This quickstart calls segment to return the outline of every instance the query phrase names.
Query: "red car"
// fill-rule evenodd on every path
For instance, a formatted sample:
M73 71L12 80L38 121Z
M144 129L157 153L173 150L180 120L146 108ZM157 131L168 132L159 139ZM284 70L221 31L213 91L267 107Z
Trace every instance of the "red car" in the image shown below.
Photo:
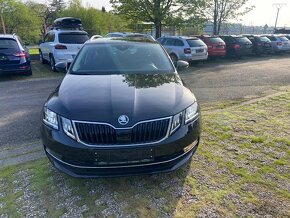
M210 58L219 57L224 57L226 54L226 45L225 43L220 37L216 36L207 36L203 35L198 37L200 38L200 39L204 41L204 42L208 47L208 55Z

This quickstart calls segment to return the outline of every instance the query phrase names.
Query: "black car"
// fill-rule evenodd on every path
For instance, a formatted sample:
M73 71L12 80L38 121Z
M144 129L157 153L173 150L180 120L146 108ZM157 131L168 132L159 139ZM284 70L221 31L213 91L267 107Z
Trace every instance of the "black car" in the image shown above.
M266 36L248 35L243 35L246 37L252 42L253 46L253 53L258 54L267 54L272 52L271 40L269 40Z
M19 37L16 35L3 34L5 35L0 35L0 74L16 74L31 75L32 73L30 62L30 57L28 53L24 48Z
M155 40L134 38L105 38L85 43L71 65L63 81L50 96L44 106L43 111L42 138L45 151L52 163L60 170L74 177L90 177L113 176L167 172L173 171L189 161L198 146L200 137L200 115L199 106L194 95L183 83L165 50ZM177 64L178 69L187 67L188 63L180 60ZM64 69L65 64L59 62L56 66L58 70Z
M226 45L226 55L229 56L246 56L252 54L252 43L247 37L234 35L227 35L225 36L219 36L225 41Z

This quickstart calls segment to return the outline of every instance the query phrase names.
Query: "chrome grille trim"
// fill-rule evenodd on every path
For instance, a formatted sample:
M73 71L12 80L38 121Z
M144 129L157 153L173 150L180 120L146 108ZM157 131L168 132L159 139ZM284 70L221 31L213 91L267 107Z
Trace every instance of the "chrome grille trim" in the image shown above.
M117 146L128 147L135 146L150 145L159 143L163 141L168 138L170 134L170 130L172 122L172 116L168 117L148 120L138 122L132 126L130 127L121 128L117 128L114 126L108 123L100 122L92 122L86 121L72 120L74 131L76 135L76 140L80 143L85 145L89 147L106 148L114 148ZM84 142L80 139L79 134L76 127L76 123L91 124L102 125L106 125L116 130L130 130L137 126L137 125L147 123L158 121L162 121L160 120L169 120L168 125L165 137L157 141L145 143L125 144L89 144Z

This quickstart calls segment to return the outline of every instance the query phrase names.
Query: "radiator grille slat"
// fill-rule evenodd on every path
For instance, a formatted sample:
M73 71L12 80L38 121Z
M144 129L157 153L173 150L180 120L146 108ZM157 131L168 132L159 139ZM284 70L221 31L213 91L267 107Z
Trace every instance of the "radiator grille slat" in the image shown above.
M79 122L75 122L76 131L81 142L92 145L120 145L125 143L118 140L118 134L121 134L123 130L119 128L117 132L117 130L111 126L106 124L93 123L89 123L83 122L77 121ZM126 128L126 134L129 134L128 140L125 144L132 144L153 143L159 141L166 137L168 130L170 122L170 118L166 119L156 120L145 122L143 122L136 125L128 131Z

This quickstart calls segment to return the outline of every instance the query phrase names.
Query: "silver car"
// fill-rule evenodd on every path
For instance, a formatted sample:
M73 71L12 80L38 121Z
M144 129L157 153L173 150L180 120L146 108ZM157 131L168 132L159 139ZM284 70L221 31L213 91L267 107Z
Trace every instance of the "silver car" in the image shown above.
M174 63L175 63L179 60L190 61L188 62L195 61L206 60L208 57L208 49L206 44L200 39L196 37L173 36L172 36L167 36L157 39L157 40L166 50Z
M272 48L273 52L278 53L276 52L290 51L290 43L289 39L284 36L276 35L266 35L271 41Z

